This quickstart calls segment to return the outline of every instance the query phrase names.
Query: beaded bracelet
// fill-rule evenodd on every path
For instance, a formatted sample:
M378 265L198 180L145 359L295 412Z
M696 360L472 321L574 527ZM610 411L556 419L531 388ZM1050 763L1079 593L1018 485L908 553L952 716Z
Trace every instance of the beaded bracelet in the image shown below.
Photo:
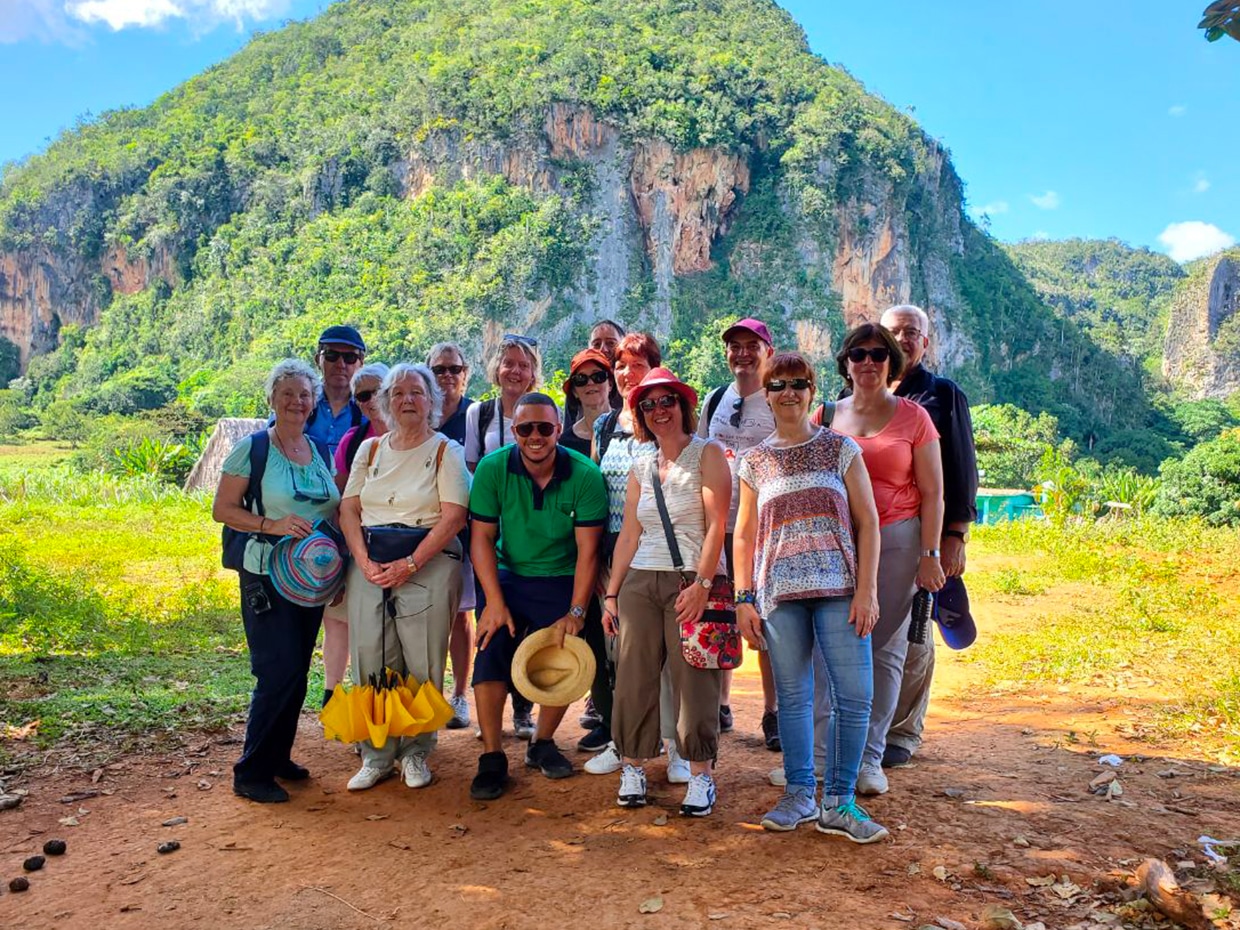
M756 595L754 591L750 589L735 590L734 601L735 605L747 604L756 606Z

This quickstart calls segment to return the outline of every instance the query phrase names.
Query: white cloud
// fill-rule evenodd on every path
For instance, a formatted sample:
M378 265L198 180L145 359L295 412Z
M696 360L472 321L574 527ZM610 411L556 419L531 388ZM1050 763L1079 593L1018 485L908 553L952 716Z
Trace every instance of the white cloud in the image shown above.
M131 26L143 28L158 26L171 19L183 19L198 25L214 25L223 21L232 21L241 26L246 20L261 20L280 15L287 10L289 0L70 0L64 5L70 15L86 23L105 23L115 31Z
M1037 207L1044 210L1053 210L1058 208L1061 204L1060 195L1051 189L1041 195L1030 195L1029 200Z
M1051 238L1049 233L1044 230L1038 230L1033 233L1031 238L1036 241L1046 241Z
M82 37L80 30L70 23L65 13L63 0L0 0L0 44L7 44L32 39L43 42L55 41L76 44Z
M1169 256L1177 262L1186 262L1209 255L1235 245L1236 239L1213 224L1195 220L1169 224L1157 238L1164 245Z
M1181 117L1185 115L1187 111L1187 107L1180 104L1171 106L1168 110L1168 115L1172 117Z
M1204 193L1210 189L1211 183L1204 172L1197 172L1193 186L1193 192L1199 194Z
M1009 204L1005 201L999 200L980 206L975 206L970 208L969 212L975 219L979 219L983 216L988 216L992 217L1009 212Z

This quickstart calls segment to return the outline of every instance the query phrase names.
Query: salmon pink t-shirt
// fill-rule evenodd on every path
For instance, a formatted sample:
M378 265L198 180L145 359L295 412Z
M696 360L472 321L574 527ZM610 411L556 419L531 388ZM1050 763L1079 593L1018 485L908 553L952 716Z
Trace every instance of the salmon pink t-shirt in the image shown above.
M877 435L869 437L852 437L860 446L871 481L881 527L920 515L921 495L916 483L913 462L913 450L940 438L926 410L916 403L905 398L897 398L898 406L895 415Z

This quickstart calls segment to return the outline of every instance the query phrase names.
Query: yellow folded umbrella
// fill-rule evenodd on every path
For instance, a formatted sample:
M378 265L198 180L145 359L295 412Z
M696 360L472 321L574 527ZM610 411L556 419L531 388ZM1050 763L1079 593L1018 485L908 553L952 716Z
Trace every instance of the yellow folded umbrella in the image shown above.
M372 675L366 685L346 687L342 684L336 686L331 697L320 713L325 738L348 742L371 741L376 748L382 748L389 737L412 736L441 729L453 716L452 708L439 690L429 681L420 684L413 675L402 677L391 669L385 669L382 675Z

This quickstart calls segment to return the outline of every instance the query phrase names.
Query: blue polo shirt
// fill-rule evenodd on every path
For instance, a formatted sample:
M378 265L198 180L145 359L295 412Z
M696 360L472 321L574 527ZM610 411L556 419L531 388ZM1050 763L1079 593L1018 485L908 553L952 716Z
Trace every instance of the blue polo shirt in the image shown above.
M362 422L363 418L361 410L351 398L338 415L334 415L327 399L323 397L319 401L304 430L306 437L324 442L333 456L345 433Z

